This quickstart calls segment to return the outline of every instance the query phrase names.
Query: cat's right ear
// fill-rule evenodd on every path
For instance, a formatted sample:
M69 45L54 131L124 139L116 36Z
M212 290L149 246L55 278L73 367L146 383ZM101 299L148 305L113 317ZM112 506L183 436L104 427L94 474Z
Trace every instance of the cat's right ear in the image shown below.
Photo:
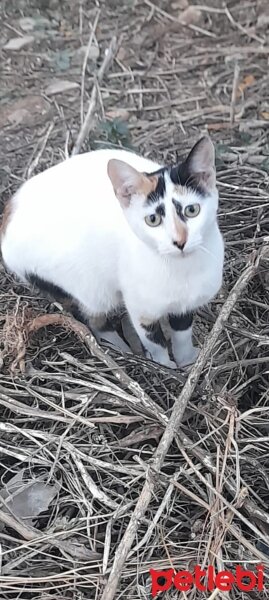
M148 177L144 174L138 171L126 162L116 159L112 159L108 161L107 172L113 186L115 194L123 208L127 208L130 204L131 199L135 195L146 197L155 189L157 182L154 177Z

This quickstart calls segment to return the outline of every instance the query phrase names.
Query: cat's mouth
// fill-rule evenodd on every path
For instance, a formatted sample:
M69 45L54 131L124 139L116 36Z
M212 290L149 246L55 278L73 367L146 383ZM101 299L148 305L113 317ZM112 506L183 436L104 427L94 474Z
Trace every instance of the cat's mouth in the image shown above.
M160 254L165 257L172 257L176 259L180 258L184 258L188 253L185 252L185 250L183 251L179 249L173 248L171 249L162 251Z
M178 250L177 252L173 252L170 254L177 258L186 259L192 256L199 248L199 246L195 246L195 247L188 248L184 248L184 250Z

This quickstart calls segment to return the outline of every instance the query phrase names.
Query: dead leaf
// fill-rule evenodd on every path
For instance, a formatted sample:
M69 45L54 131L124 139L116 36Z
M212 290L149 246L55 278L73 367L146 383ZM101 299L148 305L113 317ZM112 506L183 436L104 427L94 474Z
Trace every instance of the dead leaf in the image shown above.
M189 5L188 0L177 0L173 2L172 5L171 4L173 10L178 10L176 9L182 10L188 7Z
M101 554L92 550L84 545L71 538L71 540L65 540L61 541L62 548L72 556L74 560L79 561L88 561L97 560L101 558Z
M87 50L87 46L83 45L72 53L71 58L71 60L73 65L80 65L80 68L81 67L84 61ZM90 49L87 60L90 61L96 62L100 54L100 52L98 46L94 45L90 48Z
M5 50L17 51L30 44L36 39L32 36L28 36L26 35L21 37L11 38L9 41L3 48Z
M86 45L83 46L82 46L76 51L76 55L81 56L84 58L87 52L87 60L97 60L100 54L100 51L97 45L91 45L91 46L88 50Z
M25 122L30 115L29 111L27 109L23 108L15 110L12 114L11 113L8 117L8 121L10 124L15 126L23 122Z
M106 114L106 118L113 120L115 119L119 119L125 121L126 121L129 119L130 115L128 111L129 110L119 108L119 109L112 110L107 112Z
M29 17L22 17L19 21L19 25L22 30L26 32L32 31L37 29L38 30L44 31L46 29L50 29L56 26L55 25L55 24L48 19L48 18L40 16L36 16L35 18Z
M100 54L100 50L99 50L98 46L94 45L93 44L88 52L87 56L89 60L93 60L93 61L97 60Z
M238 86L238 90L236 96L238 98L240 97L241 93L243 93L245 89L249 87L255 83L255 77L251 74L247 75L246 75L243 80Z
M261 117L265 120L269 120L269 112L267 111L262 111L260 114Z
M256 24L257 29L268 28L269 24L269 14L260 14L257 21L257 26Z
M40 480L23 480L24 470L22 470L11 479L5 487L1 490L0 497L4 499L7 506L15 517L23 519L27 519L27 524L32 525L32 519L37 517L41 513L47 510L50 504L59 491L60 486L57 482L55 485L48 485L44 482Z
M118 50L116 58L120 61L123 62L127 55L127 52L125 48L121 46L120 47Z
M33 31L33 30L35 27L35 21L33 18L29 17L23 17L25 18L21 18L19 21L20 28L24 31Z
M38 116L39 121L42 116L47 114L50 108L49 103L43 97L36 95L29 95L4 105L0 106L0 128L7 126L7 125L15 127L22 124L25 125L32 125L36 122L34 121Z
M200 22L202 17L202 13L199 9L194 6L189 6L189 7L179 14L179 22L186 25L194 25Z
M67 80L54 80L45 90L45 94L49 96L54 95L75 89L79 88L79 84L75 82Z

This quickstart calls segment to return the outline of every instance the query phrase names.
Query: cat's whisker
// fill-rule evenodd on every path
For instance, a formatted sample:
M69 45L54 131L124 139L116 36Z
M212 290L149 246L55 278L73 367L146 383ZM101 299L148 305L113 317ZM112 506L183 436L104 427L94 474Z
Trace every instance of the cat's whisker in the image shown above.
M216 257L212 252L211 253L209 249L204 246L200 245L199 248L214 259L215 262L218 262Z

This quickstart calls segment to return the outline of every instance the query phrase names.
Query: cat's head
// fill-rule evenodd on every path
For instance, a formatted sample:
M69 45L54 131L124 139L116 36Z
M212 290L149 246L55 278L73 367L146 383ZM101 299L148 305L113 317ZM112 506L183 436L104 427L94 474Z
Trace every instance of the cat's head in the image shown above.
M170 255L183 256L190 253L203 246L209 231L216 219L218 204L218 193L216 188L215 157L213 144L208 137L203 137L193 148L184 162L172 167L165 167L153 173L141 173L123 161L116 159L111 159L108 164L108 173L116 195L121 205L129 225L138 238L162 255Z

